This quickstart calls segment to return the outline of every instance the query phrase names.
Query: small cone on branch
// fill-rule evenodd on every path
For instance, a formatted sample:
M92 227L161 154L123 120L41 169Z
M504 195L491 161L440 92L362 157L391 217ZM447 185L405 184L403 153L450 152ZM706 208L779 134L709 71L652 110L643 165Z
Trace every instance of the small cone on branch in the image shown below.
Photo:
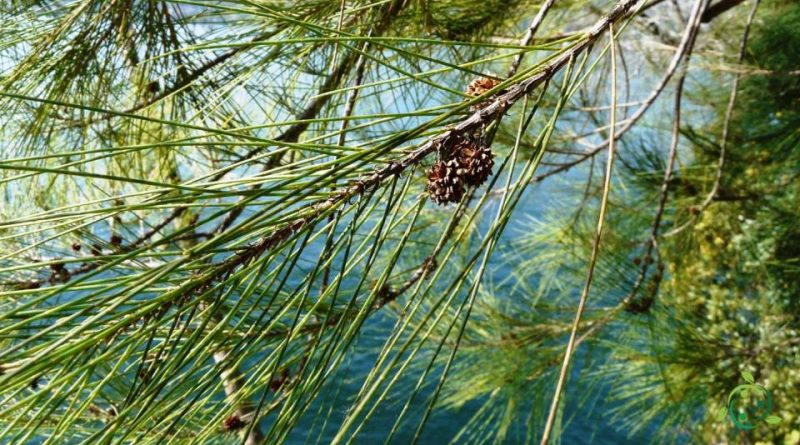
M460 201L464 193L464 185L463 181L459 176L459 171L461 167L457 159L453 159L446 161L439 161L435 163L428 173L427 189L432 200L438 204L456 203Z
M471 81L466 90L466 94L472 97L480 96L498 85L502 81L489 77L481 77ZM491 98L489 98L479 103L473 104L470 108L471 112L475 112L487 106L491 103Z
M500 80L488 77L480 77L470 82L466 90L466 94L470 96L475 97L479 96L490 90L500 84L502 82Z
M271 391L275 392L279 391L288 380L289 378L289 372L287 368L285 368L281 371L280 375L272 379L269 386Z
M238 415L234 414L224 419L223 424L223 429L226 431L236 431L241 429L246 426L246 422L243 421Z
M460 175L465 183L470 186L479 186L483 184L492 173L493 161L494 155L490 150L477 143L462 143L457 148L456 155L462 170Z

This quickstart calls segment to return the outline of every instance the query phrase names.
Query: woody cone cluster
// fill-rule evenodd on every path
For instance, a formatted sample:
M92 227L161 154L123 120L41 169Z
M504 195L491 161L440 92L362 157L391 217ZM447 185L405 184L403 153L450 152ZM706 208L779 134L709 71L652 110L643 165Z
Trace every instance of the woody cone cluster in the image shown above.
M494 164L494 156L490 149L483 144L480 135L459 139L432 167L428 172L427 190L432 200L440 205L459 202L463 196L466 186L472 186L476 187L482 185L492 173L492 168ZM474 80L467 86L466 94L473 97L480 96L498 85L500 80L487 77L481 77ZM489 100L472 106L473 109L478 109Z
M494 154L490 150L477 142L469 141L462 141L457 144L450 158L436 162L428 172L427 190L432 200L440 205L459 202L463 196L466 186L481 186L488 178L492 172Z

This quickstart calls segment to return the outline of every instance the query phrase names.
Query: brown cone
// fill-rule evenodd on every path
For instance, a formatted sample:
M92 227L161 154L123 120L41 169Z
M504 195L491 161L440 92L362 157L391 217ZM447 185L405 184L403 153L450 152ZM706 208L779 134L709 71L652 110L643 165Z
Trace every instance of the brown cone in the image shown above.
M464 182L468 185L477 187L483 184L492 173L492 168L494 164L493 158L494 156L490 150L477 144L462 144L458 149L456 154L462 169L459 173Z
M432 200L438 204L456 203L460 201L464 193L464 185L463 181L459 176L459 171L461 167L457 159L452 159L448 161L439 161L429 170L427 188Z
M241 429L247 425L239 416L234 414L230 416L223 420L223 429L226 431L236 431Z
M481 95L498 85L502 81L487 77L481 77L471 81L466 90L466 94L472 97L476 97ZM491 103L490 98L484 101L476 104L473 104L470 108L471 111L478 111Z
M481 95L500 84L501 81L499 80L487 77L480 77L471 81L466 90L466 94L471 96L476 97Z

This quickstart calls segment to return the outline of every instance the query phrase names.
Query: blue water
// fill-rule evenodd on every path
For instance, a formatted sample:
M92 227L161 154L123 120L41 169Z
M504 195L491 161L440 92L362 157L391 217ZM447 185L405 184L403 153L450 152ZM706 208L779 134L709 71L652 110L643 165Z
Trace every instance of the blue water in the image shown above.
M354 349L351 362L346 363L320 396L310 414L301 420L286 442L293 445L327 443L332 439L366 376L373 367L376 355L392 328L395 318L378 313L369 320ZM590 388L583 387L580 376L586 361L580 356L585 349L585 344L576 355L572 369L572 382L565 393L564 431L560 440L566 444L638 444L650 442L645 434L629 437L626 431L619 430L603 410L607 389L602 386ZM401 408L406 401L418 375L415 371L394 388L389 398L370 418L353 443L360 444L383 444ZM428 421L418 444L449 444L485 402L485 397L469 402L457 409L436 408ZM515 213L515 217L542 216L552 204L551 199L564 201L564 182L583 176L585 172L569 172L564 178L528 188ZM412 405L411 410L392 443L397 444L411 443L419 421L428 403L432 387L428 386ZM531 407L522 406L517 411L518 416L503 443L515 444L538 443L541 433L540 428L526 429L525 423ZM502 252L514 248L519 227L512 222L505 230L498 251ZM491 263L486 280L502 279L510 273L509 265L496 258ZM523 400L545 400L544 405L538 408L547 412L554 387L554 379L549 380L544 394L518 395ZM485 231L495 213L496 205L492 203L486 206L485 216L480 226ZM479 435L472 437L472 443L496 443L492 434L484 439ZM319 430L325 412L329 409L333 410L324 432ZM439 379L441 367L427 379L432 386ZM587 403L580 403L582 397L591 389L593 395ZM430 356L421 355L416 359L425 365ZM323 411L322 419L315 416L321 407ZM440 355L447 356L451 351L446 348Z

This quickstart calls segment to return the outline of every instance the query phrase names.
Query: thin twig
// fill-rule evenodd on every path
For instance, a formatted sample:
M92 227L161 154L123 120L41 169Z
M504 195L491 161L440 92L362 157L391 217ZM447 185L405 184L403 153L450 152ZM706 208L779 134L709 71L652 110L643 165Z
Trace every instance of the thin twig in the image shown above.
M546 0L541 6L537 14L529 26L527 31L520 44L520 46L528 46L533 40L537 31L549 10L552 6L555 0ZM517 71L526 53L523 51L516 56L508 72L508 77L513 76Z
M684 32L680 43L662 77L646 98L641 102L641 106L628 118L625 124L615 132L615 138L618 140L630 130L648 110L656 100L662 93L677 70L681 62L686 56L692 35L696 32L690 25ZM540 182L549 177L567 170L585 161L601 152L609 144L609 140L605 140L586 151L584 155L570 162L564 164L535 177L532 182Z
M664 234L664 237L671 237L681 232L694 223L717 196L719 192L723 170L726 158L726 151L729 131L733 110L737 97L738 89L741 73L736 72L731 88L731 92L725 113L720 145L720 153L715 175L715 179L711 190L695 213L691 216L689 220L680 226L675 228ZM754 0L743 34L740 45L737 63L741 63L744 58L750 29L754 19L760 0Z
M669 187L672 181L674 166L677 155L677 149L680 138L681 106L685 80L692 52L700 24L701 15L707 7L710 0L698 0L695 4L689 20L690 36L684 64L679 76L676 87L674 109L673 125L671 137L671 142L663 180L661 185L659 199L651 230L650 236L646 242L646 250L638 276L630 293L624 300L627 304L634 298L643 284L652 261L652 254L655 247L669 192Z

